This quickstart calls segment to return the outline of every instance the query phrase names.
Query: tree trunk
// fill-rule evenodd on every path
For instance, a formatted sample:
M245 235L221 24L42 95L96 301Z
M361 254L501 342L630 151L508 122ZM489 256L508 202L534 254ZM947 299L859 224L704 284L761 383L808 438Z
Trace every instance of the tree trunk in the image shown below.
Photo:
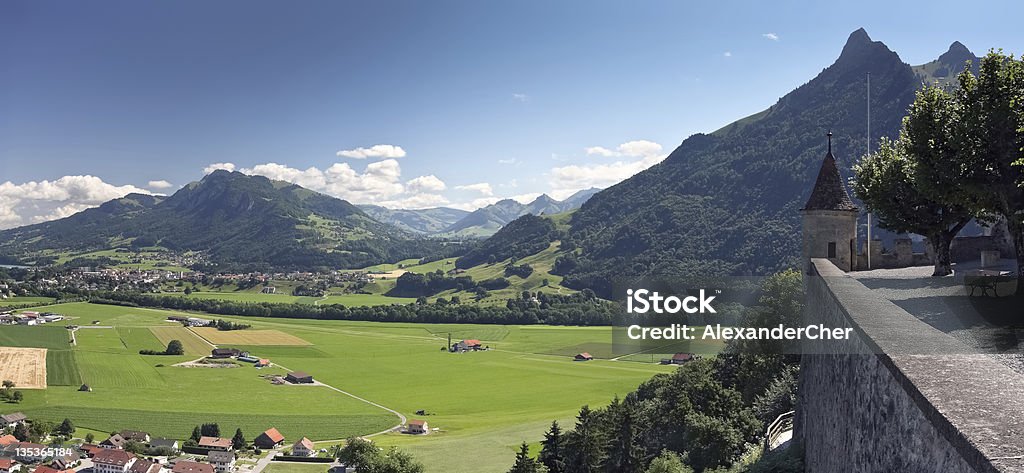
M929 237L931 243L935 261L934 270L932 276L937 277L947 276L952 273L950 249L954 235L945 231Z
M1007 219L1007 227L1011 234L1014 243L1014 247L1016 255L1017 267L1016 279L1017 285L1015 296L1024 296L1024 226L1019 222L1012 219ZM1018 215L1014 217L1020 218Z

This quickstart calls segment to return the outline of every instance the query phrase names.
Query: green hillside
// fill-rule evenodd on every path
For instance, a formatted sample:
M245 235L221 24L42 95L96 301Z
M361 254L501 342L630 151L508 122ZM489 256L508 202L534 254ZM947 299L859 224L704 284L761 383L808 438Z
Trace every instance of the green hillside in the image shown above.
M0 232L0 254L6 258L39 263L54 263L64 254L85 253L120 248L135 249L158 246L175 252L202 251L217 270L244 269L354 267L426 255L439 250L439 242L419 238L373 219L350 203L291 184L235 172L215 171L199 181L189 184L170 197L162 198L133 194L62 219Z

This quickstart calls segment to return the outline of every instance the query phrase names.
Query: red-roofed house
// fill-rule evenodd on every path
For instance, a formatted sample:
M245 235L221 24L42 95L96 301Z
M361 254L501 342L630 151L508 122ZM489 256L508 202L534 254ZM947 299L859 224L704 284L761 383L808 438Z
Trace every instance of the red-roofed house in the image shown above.
M271 428L257 436L254 440L254 445L262 449L269 449L274 448L283 444L285 439L276 428Z
M428 433L428 423L424 420L417 420L413 419L408 421L407 433L412 434L424 434Z
M574 360L577 361L588 361L593 360L593 356L587 352L583 352L576 355L575 354Z
M5 446L13 444L18 442L18 439L12 435L0 435L0 446Z
M75 473L75 470L71 469L61 470L56 469L49 466L42 465L37 467L33 471L33 473Z
M15 461L9 458L0 458L0 473L12 473L16 471L21 467Z
M92 459L94 465L93 469L95 473L127 473L136 460L134 455L123 450L117 449L98 449Z
M198 444L199 447L210 450L224 451L228 451L232 449L232 442L230 438L210 437L202 436Z
M129 473L161 473L165 470L162 465L156 462L144 459L138 459L129 470Z
M316 452L314 445L308 438L304 437L297 442L293 445L292 450L292 456L309 457L314 456Z
M191 461L184 460L180 460L175 463L171 473L215 473L215 469L213 465Z

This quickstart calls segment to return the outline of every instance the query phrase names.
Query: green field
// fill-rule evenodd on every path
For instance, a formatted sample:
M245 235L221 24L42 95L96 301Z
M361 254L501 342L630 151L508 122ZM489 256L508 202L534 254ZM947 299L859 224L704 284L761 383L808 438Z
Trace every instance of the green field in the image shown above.
M76 303L48 307L53 311L113 328L78 329L79 345L68 351L66 330L49 327L0 327L0 341L19 340L21 344L56 348L62 342L63 353L48 361L53 387L28 393L19 409L38 418L58 421L68 416L83 428L105 431L130 428L145 430L155 435L185 438L196 423L219 422L223 431L241 427L250 438L267 427L276 426L291 442L301 436L324 442L382 431L397 424L395 415L323 386L275 386L260 376L290 370L308 371L319 381L416 418L416 410L427 410L426 421L438 431L426 436L387 434L373 438L380 446L399 445L427 464L429 471L501 471L508 468L520 441L537 442L552 419L569 421L582 404L601 405L632 390L651 376L675 369L649 362L650 355L633 361L609 359L610 328L389 323L226 317L253 325L252 330L276 330L312 343L308 346L237 346L272 360L276 367L259 370L246 365L234 368L175 367L176 363L193 360L196 356L141 356L138 349L159 348L168 336L183 337L188 330L165 322L168 311ZM478 338L493 349L485 352L451 354L440 350L451 332L453 339ZM572 362L571 355L586 348L602 359L584 363ZM76 392L79 381L90 384L93 393Z

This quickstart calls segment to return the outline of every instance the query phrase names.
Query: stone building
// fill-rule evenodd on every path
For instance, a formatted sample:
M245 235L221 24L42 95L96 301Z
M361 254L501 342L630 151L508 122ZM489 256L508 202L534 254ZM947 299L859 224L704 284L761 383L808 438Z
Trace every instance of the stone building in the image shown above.
M841 177L832 152L831 139L832 133L828 132L828 151L822 163L817 179L807 202L801 210L803 234L802 261L809 262L811 258L827 258L841 270L850 271L856 269L857 222L859 214L859 210L850 197Z

